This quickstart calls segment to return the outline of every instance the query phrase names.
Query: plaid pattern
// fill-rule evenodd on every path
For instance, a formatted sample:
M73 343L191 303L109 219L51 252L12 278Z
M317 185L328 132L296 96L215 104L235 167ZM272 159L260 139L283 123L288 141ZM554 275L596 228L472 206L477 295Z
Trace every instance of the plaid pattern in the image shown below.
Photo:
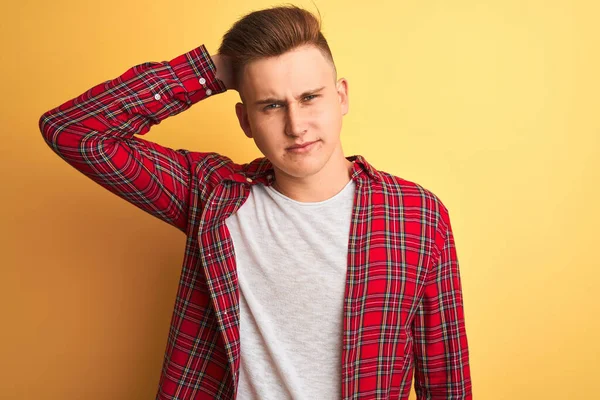
M227 89L215 77L215 66L203 45L167 62L147 62L133 67L117 78L97 85L75 98L43 114L39 121L39 127L48 146L69 164L91 179L130 203L179 229L187 235L186 249L156 399L235 399L240 357L239 318L239 295L233 244L224 221L241 206L249 195L251 185L273 183L273 167L265 157L240 165L217 153L170 149L134 136L145 134L154 125L187 109L197 102ZM448 211L437 196L417 184L375 169L360 155L346 157L355 163L351 178L357 183L349 239L342 351L342 375L335 384L341 385L343 399L407 399L414 373L415 389L419 399L470 399L472 394L459 267Z

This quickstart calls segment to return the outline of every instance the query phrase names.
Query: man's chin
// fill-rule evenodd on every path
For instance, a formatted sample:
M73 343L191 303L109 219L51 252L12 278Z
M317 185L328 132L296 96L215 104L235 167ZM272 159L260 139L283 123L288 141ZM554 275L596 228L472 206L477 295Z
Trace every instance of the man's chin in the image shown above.
M325 167L316 161L318 160L313 160L313 162L288 162L278 166L277 169L285 176L292 177L298 179L304 179L316 174Z

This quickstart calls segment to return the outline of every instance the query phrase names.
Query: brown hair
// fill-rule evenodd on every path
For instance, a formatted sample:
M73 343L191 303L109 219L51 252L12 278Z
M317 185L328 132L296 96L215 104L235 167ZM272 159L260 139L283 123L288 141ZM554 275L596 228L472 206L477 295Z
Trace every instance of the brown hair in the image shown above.
M308 11L291 4L251 12L239 19L226 33L218 50L219 54L231 57L235 85L239 85L244 66L257 59L279 56L302 45L312 45L319 49L326 59L330 61L337 76L333 57L327 42L321 31L321 17L319 11L319 19Z

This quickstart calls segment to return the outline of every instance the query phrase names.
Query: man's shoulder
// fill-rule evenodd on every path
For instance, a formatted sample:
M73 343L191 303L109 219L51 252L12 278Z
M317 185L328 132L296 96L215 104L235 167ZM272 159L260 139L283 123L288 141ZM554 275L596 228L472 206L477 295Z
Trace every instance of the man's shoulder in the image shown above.
M188 152L191 163L191 172L195 180L200 179L205 190L211 190L217 187L221 183L226 181L246 184L248 182L270 179L269 175L274 175L273 167L269 160L264 157L260 157L246 163L236 162L231 158L218 152Z
M391 196L402 196L402 201L404 206L415 206L422 207L437 213L447 213L448 211L440 197L430 189L417 182L398 176L382 170L378 170L381 180L382 185L385 189L385 193Z
M273 167L270 161L265 156L256 158L248 162L240 163L235 162L229 157L219 153L212 152L207 154L204 160L204 165L217 170L221 178L228 177L233 174L239 174L245 177L257 178L265 174L273 173Z
M350 157L349 160L354 161L355 165L355 171L359 170L358 166L362 167L368 177L372 178L372 189L380 192L386 197L389 203L398 201L400 206L405 207L419 207L433 212L446 211L445 207L439 197L429 189L419 183L377 168L367 160L365 156L358 154Z
M191 162L192 168L192 172L201 173L202 176L209 176L218 181L230 177L234 174L242 174L252 169L251 165L254 165L258 159L250 163L239 163L234 161L229 157L223 154L216 152L187 152Z

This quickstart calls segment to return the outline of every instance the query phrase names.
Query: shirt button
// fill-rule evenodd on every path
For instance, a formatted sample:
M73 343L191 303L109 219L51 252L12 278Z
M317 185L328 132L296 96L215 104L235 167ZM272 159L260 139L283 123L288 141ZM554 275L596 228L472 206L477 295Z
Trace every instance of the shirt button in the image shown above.
M252 182L252 179L250 178L246 178L247 182Z
M209 257L212 255L209 253L206 255Z
M227 310L223 310L225 311L222 313L227 314Z
M207 89L206 92L206 93L209 97L212 93L212 90L211 89Z
M154 98L156 99L154 100L160 100L161 97L160 94L155 94Z
M272 175L268 175L267 177L269 180L273 178L273 176Z
M200 84L204 85L206 82L205 78L200 78L199 81Z

